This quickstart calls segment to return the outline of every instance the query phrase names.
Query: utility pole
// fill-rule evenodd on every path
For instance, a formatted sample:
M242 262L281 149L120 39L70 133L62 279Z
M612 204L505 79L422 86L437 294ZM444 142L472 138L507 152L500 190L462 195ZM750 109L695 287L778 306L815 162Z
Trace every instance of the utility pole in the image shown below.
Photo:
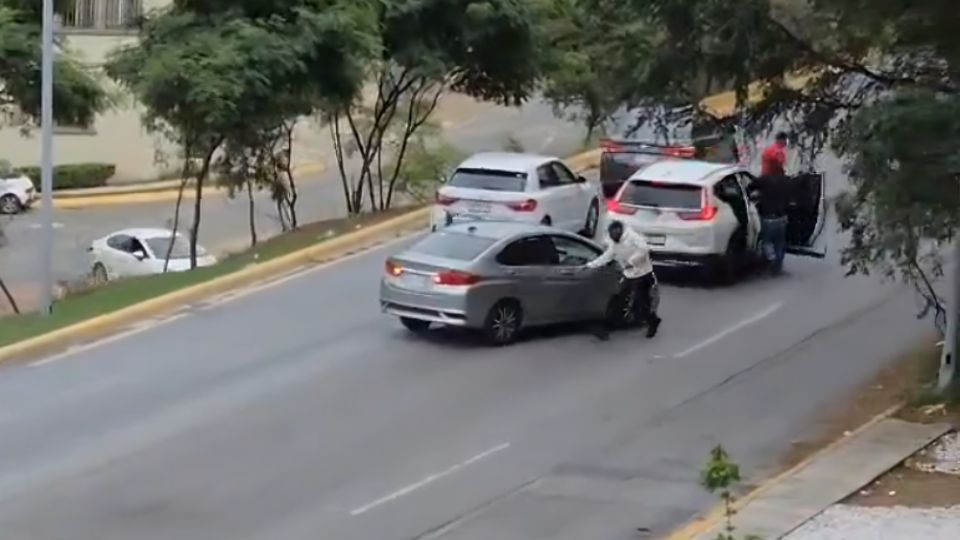
M950 291L950 297L947 303L947 322L941 359L938 381L938 391L943 392L947 390L958 381L957 357L958 349L958 341L960 334L957 329L960 322L960 234L956 234L954 241L953 274L952 287Z
M41 129L41 182L42 204L41 210L42 228L41 256L42 302L43 313L49 316L52 312L53 300L53 208L52 192L53 188L52 168L53 158L52 136L53 126L53 63L54 53L53 40L55 23L54 12L54 0L43 0L42 9Z

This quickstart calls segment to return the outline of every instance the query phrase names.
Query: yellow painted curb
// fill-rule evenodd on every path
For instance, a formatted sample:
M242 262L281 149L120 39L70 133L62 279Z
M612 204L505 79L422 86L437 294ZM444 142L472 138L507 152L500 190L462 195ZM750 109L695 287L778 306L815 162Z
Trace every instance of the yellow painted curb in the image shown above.
M103 190L84 193L79 190L73 190L69 193L54 194L54 208L61 209L80 209L101 206L123 205L168 202L177 200L179 192L179 180L145 184L139 187L135 186L117 188L116 191ZM324 172L327 168L324 162L313 162L294 169L294 174L298 176L317 174ZM227 189L212 185L204 189L204 196L221 196L230 193ZM183 200L194 200L195 192L189 184L184 191Z
M330 240L226 275L141 302L137 304L0 348L0 362L18 358L36 355L66 346L77 341L88 340L109 333L134 322L155 316L201 299L285 274L301 266L345 255L349 251L370 246L382 238L394 233L425 227L429 219L429 208L417 210ZM599 164L599 151L592 150L573 156L566 160L571 169L581 170Z
M860 434L881 421L893 415L903 407L906 403L900 402L875 416L857 428L849 434L837 439L789 469L764 482L754 490L735 501L733 505L734 512L739 512L748 504L774 487L782 483L823 455L843 445L853 437ZM723 505L718 505L704 515L684 525L672 532L661 540L693 540L722 524L725 518L725 510Z
M319 262L343 255L347 252L372 245L378 241L404 231L420 229L428 223L429 209L420 209L298 251L201 283L141 302L137 304L0 348L0 362L34 355L65 346L77 341L86 340L108 333L120 327L197 301L201 299L281 275L304 265Z

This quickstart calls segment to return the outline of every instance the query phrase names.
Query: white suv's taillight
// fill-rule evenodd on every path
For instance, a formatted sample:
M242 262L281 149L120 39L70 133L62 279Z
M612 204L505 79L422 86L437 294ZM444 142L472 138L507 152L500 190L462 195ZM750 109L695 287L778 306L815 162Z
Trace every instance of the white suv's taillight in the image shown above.
M701 192L701 209L694 211L684 211L676 213L680 219L690 221L709 221L714 219L718 211L717 206L710 204L708 199L707 190L703 189Z
M529 199L521 202L511 202L505 203L507 207L515 211L520 212L531 212L535 211L538 205L537 201L533 199Z

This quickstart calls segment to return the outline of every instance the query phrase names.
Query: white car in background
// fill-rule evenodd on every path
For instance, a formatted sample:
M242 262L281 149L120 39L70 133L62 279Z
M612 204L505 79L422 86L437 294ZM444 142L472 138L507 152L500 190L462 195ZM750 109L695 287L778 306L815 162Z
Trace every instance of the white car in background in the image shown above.
M438 189L431 215L431 226L434 231L454 223L469 221L510 221L549 225L592 238L596 234L603 202L601 186L598 181L590 181L573 173L559 158L517 153L480 153L471 157L459 165L446 183Z
M190 245L188 240L178 233L174 236L171 230L156 228L132 228L118 231L94 241L88 249L91 260L94 282L101 283L122 278L160 274L164 272L165 259L169 250L170 256L166 271L173 272L190 270ZM217 259L201 247L197 246L197 267L206 267L217 263Z
M32 180L27 176L10 168L8 164L0 163L0 214L12 215L17 214L30 207L38 199L38 194Z
M620 221L643 235L650 246L654 264L660 266L693 266L703 268L712 276L724 282L734 281L759 252L760 217L748 194L750 185L756 179L746 169L738 165L712 163L698 160L672 160L656 162L635 172L608 203L608 219ZM810 250L823 227L825 215L824 179L822 174L808 173L790 178L793 187L788 212L788 251L801 255L822 256Z

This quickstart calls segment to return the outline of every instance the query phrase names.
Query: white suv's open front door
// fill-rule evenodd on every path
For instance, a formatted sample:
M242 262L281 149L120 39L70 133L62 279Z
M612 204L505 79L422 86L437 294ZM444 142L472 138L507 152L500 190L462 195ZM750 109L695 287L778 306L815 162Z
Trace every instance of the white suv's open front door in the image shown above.
M823 229L826 216L825 187L825 179L822 173L811 172L800 174L791 178L792 188L788 208L787 243L787 252L796 255L816 257L822 259L826 253L813 248Z

